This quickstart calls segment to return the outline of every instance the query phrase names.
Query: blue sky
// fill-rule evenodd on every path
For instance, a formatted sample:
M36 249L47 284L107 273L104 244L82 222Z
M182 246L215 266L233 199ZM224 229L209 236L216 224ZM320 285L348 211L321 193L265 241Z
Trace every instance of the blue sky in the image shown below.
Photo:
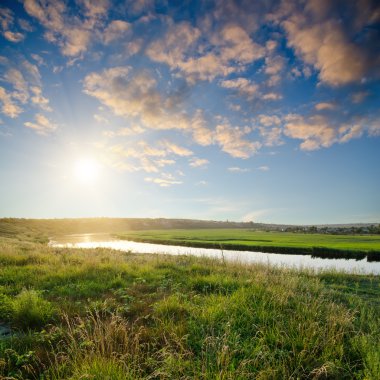
M312 224L323 223L380 222L380 7L372 0L342 1L313 0L199 1L24 0L20 1L2 1L0 7L0 216L48 218L55 217L163 217Z

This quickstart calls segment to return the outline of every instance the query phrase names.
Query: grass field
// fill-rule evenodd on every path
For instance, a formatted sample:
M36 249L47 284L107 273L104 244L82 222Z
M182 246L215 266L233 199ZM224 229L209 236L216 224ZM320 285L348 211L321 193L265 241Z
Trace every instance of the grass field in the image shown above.
M292 253L309 254L325 256L357 257L369 255L372 259L380 260L380 235L341 235L311 234L276 232L271 232L253 231L244 229L209 229L193 230L189 229L187 230L166 230L144 231L130 231L116 236L124 239L166 244L230 249L245 250L259 250L269 252Z
M306 271L281 270L262 265L236 265L204 258L140 255L103 249L85 250L49 247L45 244L0 237L0 323L13 329L13 336L0 339L0 378L15 379L211 379L380 379L380 277L352 275L330 272L316 274Z

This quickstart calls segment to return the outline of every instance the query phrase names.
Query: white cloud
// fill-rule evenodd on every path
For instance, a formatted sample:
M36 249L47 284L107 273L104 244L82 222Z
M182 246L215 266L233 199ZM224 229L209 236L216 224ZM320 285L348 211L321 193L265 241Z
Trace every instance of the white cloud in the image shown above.
M246 140L244 137L247 133L244 129L237 127L232 127L229 125L225 124L223 125L217 125L215 132L215 141L220 145L222 150L227 153L236 158L241 158L245 159L250 157L254 155L262 145L259 142Z
M234 89L238 91L240 95L246 96L248 100L251 100L258 95L259 87L258 85L253 83L247 79L242 77L231 80L227 80L221 81L221 86L225 88Z
M262 171L266 172L264 171L268 171L271 169L269 167L264 165L265 166L262 166L258 167L258 170Z
M13 28L14 24L14 18L13 13L10 9L6 8L0 8L0 29L2 34L4 38L11 42L16 43L20 42L21 41L25 38L25 35L19 32L15 32L10 29Z
M210 81L219 76L224 77L232 73L244 70L246 65L251 63L263 57L265 49L251 40L249 35L240 25L229 23L223 26L218 32L210 33L210 37L207 42L207 49L205 46L200 49L198 42L201 36L201 30L192 26L187 22L180 22L182 23L169 25L167 33L164 37L153 42L147 49L147 55L154 61L167 64L172 70L176 70L182 73L189 83L193 83L199 80L206 80Z
M231 172L238 173L243 173L248 172L251 170L248 168L233 167L229 167L227 170Z
M4 88L0 86L0 100L2 104L2 113L11 118L14 118L18 116L23 110L18 105L13 102L11 96Z
M166 140L164 140L159 144L161 145L165 148L168 153L172 153L179 156L183 156L186 157L192 155L193 153L192 151L188 149L175 144Z
M107 27L105 30L103 35L104 43L107 44L124 36L129 32L131 28L131 24L127 22L120 20L113 20Z
M254 222L258 222L260 217L261 217L270 213L274 210L270 209L262 209L260 210L256 210L249 212L242 217L241 220L244 222L249 222L253 221Z
M30 122L26 122L24 123L25 127L29 128L33 130L38 134L43 135L47 135L57 129L57 125L53 123L43 115L41 114L36 114L35 117L35 123Z
M12 92L12 97L24 104L26 103L29 97L28 89L28 85L24 78L23 74L18 70L14 68L10 68L6 73L4 77L5 80L13 86L14 90L13 94Z
M273 100L273 101L277 100L281 100L283 97L282 95L278 93L270 92L271 93L267 93L262 96L262 99L265 100Z
M194 157L190 159L190 166L195 168L198 167L205 167L209 162L210 161L206 159L196 158L198 157Z
M321 81L333 86L338 86L347 84L353 82L358 82L364 77L370 66L365 53L359 46L352 43L345 33L341 24L338 20L331 19L323 22L312 22L302 14L294 14L282 23L288 35L288 45L294 48L297 55L301 57L305 62L314 66L319 72L319 77Z
M278 127L259 127L260 136L264 139L264 142L263 142L265 146L278 146L284 144L283 140L281 139L283 131L282 128Z
M41 66L45 64L44 60L40 55L36 54L31 54L31 57L37 62L39 66Z
M45 98L42 94L42 89L37 86L33 86L29 88L33 94L31 98L31 102L35 105L39 106L42 110L49 112L53 111L52 110L52 109L49 105L49 99Z
M278 125L281 123L281 119L278 116L274 115L267 115L261 114L258 119L260 124L266 127L274 125Z
M102 27L104 22L105 17L109 7L109 1L101 0L80 0L81 11L75 15L70 15L65 2L60 0L46 0L42 2L35 0L25 0L24 5L25 11L32 17L36 18L46 30L45 35L45 39L60 46L62 54L70 57L74 57L86 52L92 39Z
M178 185L183 183L183 182L176 179L175 179L173 175L169 173L161 173L161 177L146 177L144 181L149 182L159 185L161 187L169 187L173 185Z
M336 104L331 102L320 102L315 105L315 109L319 111L324 110L333 110L337 108Z
M109 120L105 117L101 115L97 114L93 114L95 115L93 116L96 122L100 123L101 124L109 124Z
M284 134L289 137L302 140L304 141L299 145L302 150L310 151L319 149L322 147L326 148L329 147L335 143L345 143L362 135L364 128L362 124L340 124L336 125L324 116L320 115L316 115L312 116L307 119L300 115L291 115L286 116L287 123L285 125Z
M23 33L17 32L5 31L4 33L3 31L3 36L9 41L16 43L22 41L25 37Z

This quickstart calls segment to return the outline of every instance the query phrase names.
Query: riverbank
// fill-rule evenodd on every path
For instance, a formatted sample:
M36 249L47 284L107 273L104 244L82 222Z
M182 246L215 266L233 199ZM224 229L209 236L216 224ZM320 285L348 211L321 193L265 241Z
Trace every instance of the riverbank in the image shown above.
M327 272L317 274L311 271L282 270L263 265L248 265L230 264L217 260L186 256L142 255L105 249L85 249L53 248L46 245L0 238L0 321L10 326L14 336L0 341L0 376L20 378L78 379L83 377L96 379L193 378L203 379L306 378L328 377L377 379L380 374L380 357L377 349L380 343L380 277Z
M308 255L321 258L341 258L361 260L365 258L369 261L380 261L380 235L343 235L308 234L254 231L243 229L239 230L219 229L217 230L165 230L143 231L131 231L120 234L114 234L117 238L139 242L190 247L245 251L285 254Z

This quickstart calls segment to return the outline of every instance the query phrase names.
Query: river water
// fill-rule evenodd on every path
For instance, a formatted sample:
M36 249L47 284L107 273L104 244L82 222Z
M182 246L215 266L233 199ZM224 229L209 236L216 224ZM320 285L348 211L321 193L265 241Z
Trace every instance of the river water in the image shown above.
M177 255L186 255L203 256L244 263L261 263L275 266L299 269L303 269L307 268L319 271L324 270L334 270L360 274L380 274L380 262L368 262L366 258L362 260L348 259L315 258L306 255L286 254L278 254L258 252L225 250L187 247L136 242L125 240L118 240L113 238L108 234L80 234L76 235L68 235L54 238L49 244L56 247L89 248L109 248L128 252L129 251L136 253L147 253Z

